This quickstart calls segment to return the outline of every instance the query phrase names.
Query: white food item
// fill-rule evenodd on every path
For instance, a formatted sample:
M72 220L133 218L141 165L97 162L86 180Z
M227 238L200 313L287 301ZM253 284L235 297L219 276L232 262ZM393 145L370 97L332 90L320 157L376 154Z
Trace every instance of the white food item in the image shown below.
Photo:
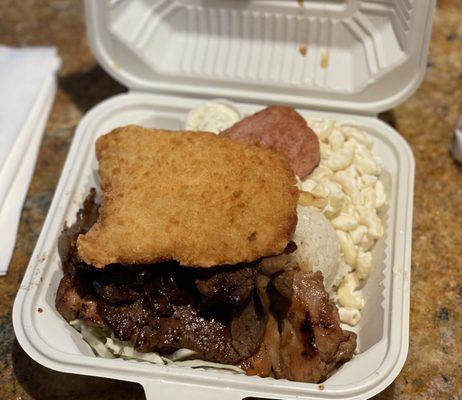
M323 214L328 218L332 218L336 215L344 208L345 202L345 196L342 190L339 191L331 192L328 197L327 200L327 205L323 210Z
M314 118L307 121L309 125L318 136L320 140L325 140L328 138L332 131L335 125L335 121L328 119L320 119Z
M351 266L342 260L341 260L339 264L339 266L336 277L335 278L333 284L333 286L330 293L331 297L335 300L337 299L337 295L336 291L338 287L346 275L353 271L352 270Z
M98 356L105 358L115 358L115 356L105 345L105 333L100 329L94 327L90 327L84 324L82 320L75 320L70 322L70 325L74 327L78 331L81 333L82 337L90 346Z
M348 307L360 310L364 307L365 300L360 290L358 290L360 285L359 280L355 273L350 273L345 276L338 288L337 293L338 301L342 307Z
M327 160L332 153L332 152L329 145L322 142L320 142L320 156L321 160Z
M376 192L375 188L371 187L368 187L361 190L361 204L370 209L375 209L376 207Z
M373 238L377 240L382 237L384 232L381 220L378 216L374 209L366 206L358 207L359 218L359 222L364 225L368 227L368 232Z
M342 133L338 129L334 129L332 133L330 134L328 138L328 142L330 146L333 151L340 151L343 146L345 142L345 139Z
M352 326L356 325L359 321L361 317L361 314L359 310L354 308L348 307L338 307L340 320L343 322L348 324Z
M296 243L297 249L292 253L273 257L269 257L262 260L262 267L266 268L296 265L305 270L310 271L321 271L323 275L325 288L329 292L333 286L339 271L340 255L340 248L338 239L334 229L330 223L322 213L315 209L307 206L298 206L297 210L298 218L297 226L292 240Z
M316 181L309 179L307 179L300 183L299 189L303 190L304 191L312 192L312 190L316 187L318 183Z
M121 341L113 337L102 329L85 325L82 320L75 320L70 322L71 326L81 333L82 337L91 347L97 356L104 358L120 358L135 361L143 361L161 365L171 365L194 368L211 368L228 370L239 373L245 373L242 369L234 365L215 363L193 358L197 353L188 349L180 349L169 355L165 356L160 356L157 352L142 353L135 350L132 343Z
M334 172L333 171L327 167L323 165L319 165L310 175L310 179L306 179L302 182L310 181L317 182L321 180L321 179L330 175Z
M199 131L205 131L218 133L230 127L242 119L240 112L228 102L224 101L220 101L213 101L200 105L189 112L186 120L185 127L186 130Z
M349 126L345 123L342 127L342 131L346 138L355 140L359 143L363 145L368 149L372 149L373 145L373 143L369 135L365 132L353 126Z
M321 159L319 166L301 183L303 189L316 195L319 199L311 205L318 208L331 222L336 231L342 251L340 265L347 265L350 270L343 269L343 275L338 272L332 295L342 307L340 314L341 321L353 325L360 320L360 310L364 304L362 292L358 289L368 277L372 268L372 248L384 233L383 225L378 213L386 203L385 189L379 177L382 171L381 161L372 152L373 140L366 132L355 126L355 122L341 123L334 120L318 119L307 119L308 124L318 136L320 141ZM340 282L338 276L345 276ZM353 313L352 308L358 311Z
M336 182L340 184L344 192L350 197L354 205L360 204L360 198L361 200L359 189L356 180L350 175L345 171L338 171L333 178Z
M340 244L343 254L346 263L352 266L356 264L357 253L357 249L348 233L340 230L336 231Z
M375 161L373 157L364 149L359 149L356 153L354 158L354 162L358 169L362 174L379 175L381 171L380 167Z
M357 256L357 265L356 272L359 278L363 279L367 278L370 274L372 267L372 256L371 252L359 252Z
M168 360L168 362L182 361L193 358L198 355L195 351L187 349L180 349L169 355L164 356L161 358Z
M156 364L163 364L162 357L158 354L154 352L150 353L142 353L135 350L133 346L128 345L124 342L121 341L114 338L106 338L105 345L108 350L112 352L115 357L120 357L126 359L133 359L141 361L145 361L150 362Z
M372 249L375 243L375 240L368 230L367 230L365 234L363 236L358 245L359 250L366 252Z
M352 231L350 233L350 237L351 237L354 244L357 245L359 244L368 230L364 225L358 225L358 227Z
M375 206L377 210L380 210L386 202L386 196L383 184L379 181L378 181L375 186L376 200L376 204Z
M347 154L338 153L334 152L331 152L325 160L325 165L330 169L333 171L338 171L346 169L351 163L352 161L352 157Z
M358 226L358 222L354 216L348 214L342 213L341 212L338 216L331 220L331 222L334 228L338 230L345 231L351 231L357 228Z
M367 174L363 174L361 178L363 186L364 187L375 187L376 183L377 185L378 180L377 176ZM383 185L382 186L383 188Z

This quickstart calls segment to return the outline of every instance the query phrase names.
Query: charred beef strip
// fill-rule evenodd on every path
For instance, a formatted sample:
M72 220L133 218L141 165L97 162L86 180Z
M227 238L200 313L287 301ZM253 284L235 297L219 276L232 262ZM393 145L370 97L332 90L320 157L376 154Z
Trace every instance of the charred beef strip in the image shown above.
M69 274L67 274L62 279L59 285L56 298L55 304L58 311L67 321L71 321L80 318L86 319L88 321L93 321L92 325L102 325L103 323L96 310L96 303L92 298L85 295L85 291L81 288L76 279Z
M91 284L84 274L76 273L76 267L79 263L76 250L76 241L79 234L87 232L97 220L99 206L95 201L96 193L96 189L91 189L89 194L85 200L83 206L78 212L76 222L70 227L65 226L58 240L58 250L63 267L64 275L59 285L55 303L58 311L68 322L77 318L83 318L87 324L95 326L104 326L104 323L97 311L96 297L92 294Z
M214 318L204 318L190 305L174 306L173 316L151 318L148 325L143 328L138 336L135 346L139 351L147 352L155 350L161 353L171 353L173 349L184 348L191 349L198 353L198 357L205 360L222 363L235 364L241 360L250 357L260 345L265 329L265 318L255 305L256 300L251 296L246 305L232 317L230 323L224 322Z
M243 304L249 297L253 291L256 273L256 269L254 265L244 265L241 267L226 267L218 269L215 268L211 271L204 271L199 273L199 277L195 280L197 288L207 304L239 306Z
M62 264L64 273L67 274L72 274L74 270L74 266L79 263L76 248L76 241L79 234L86 233L97 221L99 214L99 206L95 201L96 195L96 191L93 187L83 203L83 208L78 211L76 222L69 227L65 225L58 241L58 250Z
M87 325L105 327L121 340L132 341L136 349L143 352L156 351L166 355L180 348L188 348L198 353L198 358L209 361L240 365L249 375L270 376L308 382L322 382L337 368L352 357L356 344L356 334L340 329L338 312L324 288L322 274L301 271L297 268L257 266L253 264L217 267L206 270L183 268L173 262L153 265L112 265L100 270L81 262L77 254L76 241L79 234L88 231L98 218L98 206L95 201L96 192L92 189L77 217L75 224L64 229L59 240L59 250L64 272L56 297L56 308L67 321L82 317ZM286 252L294 251L294 245L288 244Z
M230 335L226 325L216 320L202 318L192 306L188 305L184 306L174 306L173 314L169 317L157 317L151 318L148 325L143 327L134 346L140 351L147 352L155 349L161 353L169 353L173 350L180 348L188 348L198 352L204 359L216 361L221 356L225 359L234 359L236 355L232 348L226 344L230 342Z
M238 352L239 358L234 363L240 360L250 357L258 348L264 335L267 316L267 313L265 313L258 293L255 290L250 297L246 305L234 312L230 327L233 348ZM249 352L250 348L253 351Z
M107 303L103 301L98 301L97 306L98 313L104 322L105 327L110 329L118 339L125 341L129 341L136 338L142 326L148 323L149 319L149 311L144 307L144 303L142 299L137 300L137 301L127 304L116 306Z
M132 289L128 286L124 285L117 285L112 283L101 285L96 279L93 283L93 287L96 293L105 300L108 304L119 304L127 302L132 302L137 300L140 296L140 294Z

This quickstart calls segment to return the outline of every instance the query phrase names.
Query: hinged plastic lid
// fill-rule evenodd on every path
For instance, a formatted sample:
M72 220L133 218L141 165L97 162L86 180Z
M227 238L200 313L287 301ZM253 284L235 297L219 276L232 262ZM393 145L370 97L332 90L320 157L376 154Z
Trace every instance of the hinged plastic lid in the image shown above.
M216 97L263 103L285 103L300 107L324 109L337 109L358 113L375 113L389 109L402 102L415 91L425 74L432 15L436 0L298 0L86 0L86 13L89 42L95 56L106 71L130 89L139 91L172 93L197 97Z

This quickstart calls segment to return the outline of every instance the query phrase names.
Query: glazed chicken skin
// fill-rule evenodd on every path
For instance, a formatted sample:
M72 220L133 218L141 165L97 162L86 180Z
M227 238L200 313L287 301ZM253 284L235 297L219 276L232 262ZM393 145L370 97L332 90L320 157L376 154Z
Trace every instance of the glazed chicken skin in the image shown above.
M323 286L323 278L320 272L312 273L298 270L285 272L274 279L274 288L283 296L287 296L288 280L292 281L292 295L289 299L290 304L282 322L280 354L280 364L286 378L290 380L303 381L318 381L325 380L337 367L350 359L356 346L356 338L355 333L344 331L340 328L340 323L337 309L329 297Z
M249 375L270 376L297 381L312 382L322 382L340 365L351 359L356 346L356 335L351 332L341 330L337 308L331 300L323 285L323 278L320 272L307 272L296 268L289 270L272 271L272 276L259 279L260 292L266 291L269 297L267 304L270 309L263 341L257 353L240 365Z

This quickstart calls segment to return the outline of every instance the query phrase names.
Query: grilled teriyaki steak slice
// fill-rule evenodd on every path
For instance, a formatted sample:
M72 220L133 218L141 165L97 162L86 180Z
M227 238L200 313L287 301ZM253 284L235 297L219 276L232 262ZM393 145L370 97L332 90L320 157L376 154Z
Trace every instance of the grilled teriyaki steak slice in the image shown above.
M112 265L102 269L96 269L80 261L76 250L76 236L87 231L98 218L98 206L95 202L96 191L92 190L78 214L75 224L64 229L59 241L59 250L64 272L56 298L56 308L67 321L82 318L86 324L106 328L121 340L130 341L138 351L146 352L155 351L165 355L181 348L188 348L197 352L197 358L215 362L240 365L249 375L270 376L308 382L321 382L342 364L350 359L356 346L356 335L340 329L337 309L324 289L321 274L275 268L269 271L251 264L210 268L206 271L181 267L174 262L152 265ZM294 246L289 245L286 251L293 251Z

